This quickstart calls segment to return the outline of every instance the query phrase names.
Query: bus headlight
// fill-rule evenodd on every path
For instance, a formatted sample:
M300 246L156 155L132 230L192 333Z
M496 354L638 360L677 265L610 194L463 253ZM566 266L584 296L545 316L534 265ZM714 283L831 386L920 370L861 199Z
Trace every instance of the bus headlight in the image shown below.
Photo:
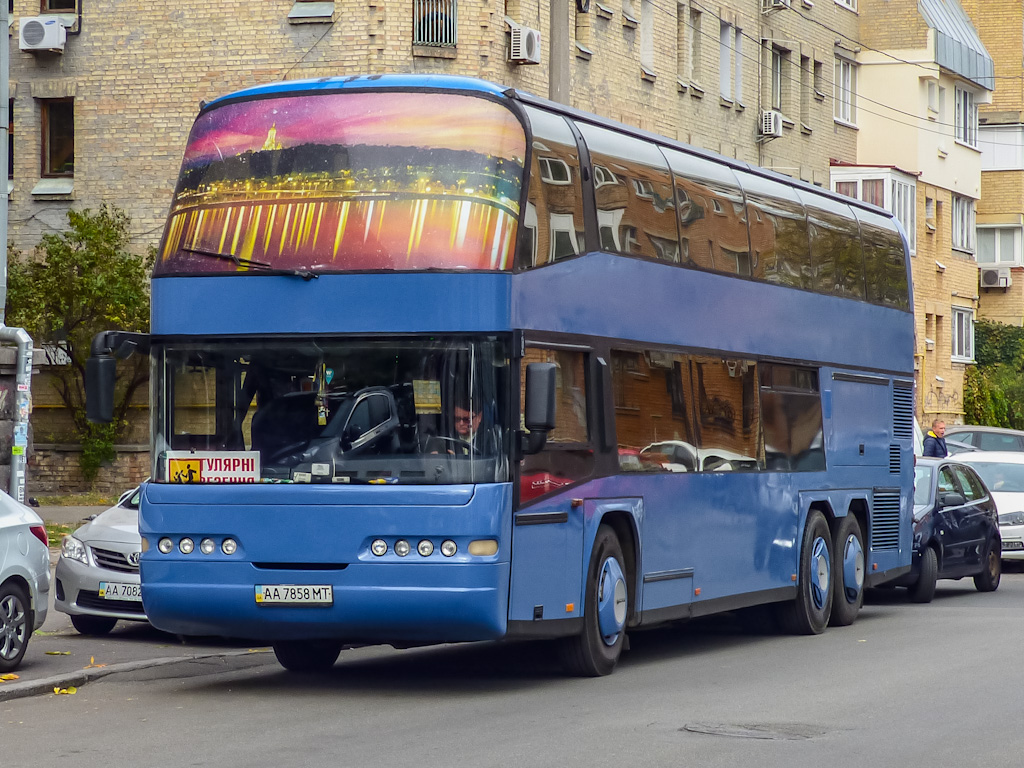
M213 553L215 549L215 544L213 540L209 538L204 538L200 544L200 550L204 555L208 555Z
M433 552L434 546L431 541L425 539L420 541L417 547L417 551L421 556L426 557L430 556Z
M400 557L404 557L408 555L411 549L409 544L405 539L396 540L394 547L395 554Z
M451 540L446 540L442 542L440 549L441 553L446 557L451 557L455 555L457 551L457 546L455 542Z
M371 545L371 552L378 557L382 556L387 553L388 548L387 543L382 539L375 539Z
M222 543L221 548L222 552L226 555L233 555L237 550L237 543L234 539L226 538Z
M159 540L158 545L158 549L161 553L165 554L169 554L173 550L174 544L170 538L164 537Z
M181 539L178 546L181 553L188 555L188 554L192 553L195 547L194 542L191 538L186 537Z

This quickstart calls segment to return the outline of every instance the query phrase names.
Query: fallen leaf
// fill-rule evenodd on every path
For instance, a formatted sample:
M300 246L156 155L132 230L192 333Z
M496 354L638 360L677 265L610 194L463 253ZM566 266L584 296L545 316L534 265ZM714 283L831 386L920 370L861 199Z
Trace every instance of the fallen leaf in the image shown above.
M77 688L73 686L70 686L67 688L54 687L54 691L55 695L60 695L64 694L69 695L73 695L77 692Z
M71 651L46 651L45 654L48 655L71 655Z
M0 681L8 681L15 680L19 679L19 675L11 673L0 675Z
M90 657L90 663L84 667L84 669L95 668L102 668L106 666L106 664L95 664L95 657Z

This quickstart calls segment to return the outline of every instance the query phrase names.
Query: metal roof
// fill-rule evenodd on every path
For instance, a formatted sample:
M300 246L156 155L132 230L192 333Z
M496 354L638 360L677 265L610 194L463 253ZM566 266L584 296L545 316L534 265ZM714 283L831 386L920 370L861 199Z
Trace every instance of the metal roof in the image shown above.
M994 90L994 64L971 21L957 0L918 0L919 13L936 33L936 58L939 65L989 90Z

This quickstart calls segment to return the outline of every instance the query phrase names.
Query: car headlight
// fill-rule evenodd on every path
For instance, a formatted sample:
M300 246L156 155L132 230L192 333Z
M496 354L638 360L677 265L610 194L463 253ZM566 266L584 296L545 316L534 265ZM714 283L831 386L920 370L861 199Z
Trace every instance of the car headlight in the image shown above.
M86 546L81 541L70 535L64 537L61 547L61 557L78 561L88 566L88 559Z
M1003 526L1014 525L1024 525L1024 511L1014 511L1016 512L1002 513L998 515L999 525Z

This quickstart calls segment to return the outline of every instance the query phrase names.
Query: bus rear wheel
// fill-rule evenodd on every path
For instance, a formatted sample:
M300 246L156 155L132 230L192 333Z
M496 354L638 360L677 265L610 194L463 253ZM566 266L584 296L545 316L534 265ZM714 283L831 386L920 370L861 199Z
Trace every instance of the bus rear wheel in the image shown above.
M574 675L594 677L608 675L614 670L625 643L625 631L629 608L628 599L629 592L621 545L611 526L601 525L595 539L587 578L582 632L578 635L562 639L560 649L561 660L567 672Z
M779 605L778 617L781 628L791 634L821 634L829 623L833 605L833 591L832 587L833 573L832 536L824 516L818 511L812 510L808 515L801 543L797 589L797 596L793 601Z
M307 640L305 641L284 641L273 644L273 649L279 663L288 671L304 673L322 671L332 668L340 653L342 644L336 641L322 640Z
M848 513L837 525L833 541L833 550L835 558L833 601L830 626L848 626L854 622L863 603L865 574L865 552L861 528L857 518Z

